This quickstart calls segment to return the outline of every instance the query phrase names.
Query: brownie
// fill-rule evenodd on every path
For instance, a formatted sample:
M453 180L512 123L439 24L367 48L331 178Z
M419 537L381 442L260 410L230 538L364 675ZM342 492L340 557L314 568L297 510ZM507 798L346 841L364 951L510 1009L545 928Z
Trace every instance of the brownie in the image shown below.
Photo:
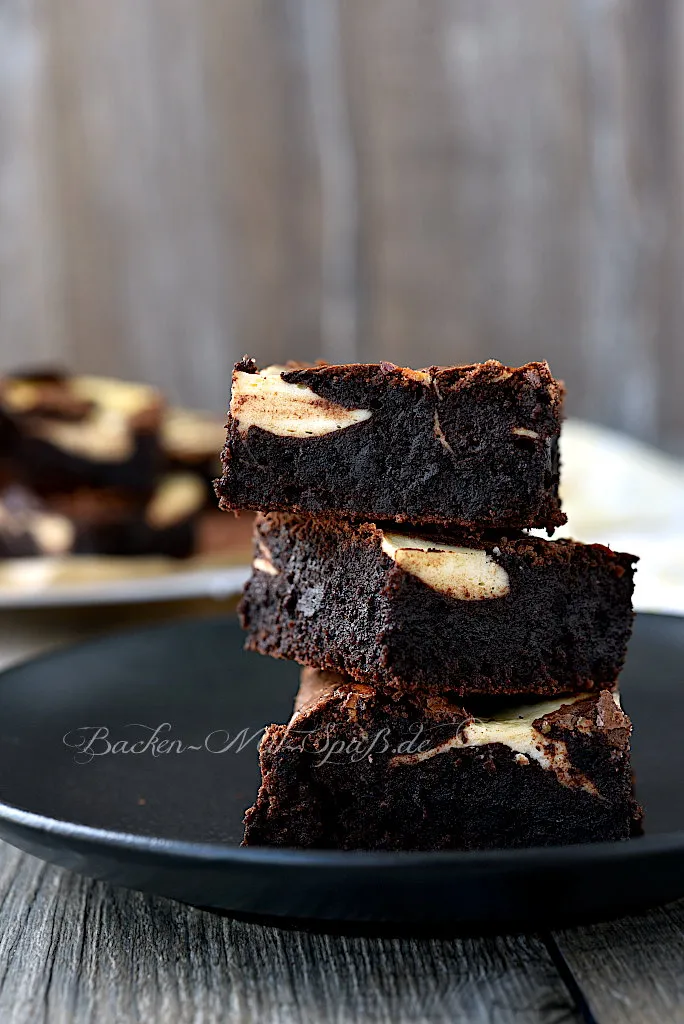
M101 377L75 376L52 370L34 370L0 378L0 413L13 427L12 457L16 468L16 479L41 496L62 493L85 487L123 488L150 494L155 475L163 464L159 435L163 404L160 393L153 387Z
M224 420L208 413L180 408L168 408L164 413L161 429L161 443L167 467L173 471L190 471L201 477L205 485L207 507L216 508L214 481L220 469L220 453L225 435Z
M390 693L331 674L305 669L294 715L288 725L269 726L259 748L263 781L255 805L246 812L244 845L383 850L464 850L537 846L625 839L639 830L640 811L633 798L629 740L632 725L609 690L520 706L464 707L450 695L434 697L418 692Z
M542 361L511 369L494 360L478 364L410 370L391 363L270 367L260 372L254 360L246 358L235 365L226 444L222 454L224 472L216 487L222 509L296 512L311 516L334 515L357 520L452 524L469 528L553 528L566 521L558 500L559 461L558 446L564 389Z
M161 478L149 500L133 501L130 494L112 489L91 490L83 489L41 500L18 486L10 487L0 498L0 558L75 555L133 556L154 554L180 558L190 556L195 548L197 518L204 505L205 491L200 478L186 474L176 474Z
M33 557L38 556L60 556L72 552L76 541L76 530L73 523L64 515L50 510L34 495L18 484L12 484L4 488L0 496L0 559Z
M520 534L473 535L453 530L422 529L421 533L396 533L396 527L270 513L256 517L253 571L239 608L249 650L319 668L346 672L358 681L373 685L478 694L555 694L613 687L621 668L632 626L633 555L615 552L601 545L546 539Z
M204 506L205 494L203 482L193 474L167 474L158 480L150 499L142 505L128 500L121 501L117 507L106 492L75 492L59 504L77 526L77 537L74 550L75 554L94 554L131 556L155 554L184 559L194 552L198 517Z
M17 482L18 476L18 469L17 452L20 441L20 433L13 419L5 413L0 404L0 491Z

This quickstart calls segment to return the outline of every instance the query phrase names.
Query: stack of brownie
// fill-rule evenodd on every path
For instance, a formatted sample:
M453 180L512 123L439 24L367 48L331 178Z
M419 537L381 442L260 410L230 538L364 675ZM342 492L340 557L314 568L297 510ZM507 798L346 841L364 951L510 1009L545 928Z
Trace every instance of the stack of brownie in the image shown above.
M0 558L74 554L130 555L155 554L184 557L195 549L198 516L207 505L211 478L221 435L221 422L200 414L167 409L162 394L152 386L102 377L74 375L50 369L35 369L0 377Z
M616 686L632 625L633 556L565 539L552 541L524 532L531 528L552 529L566 521L558 500L560 431L563 389L543 362L510 369L497 362L413 371L388 364L258 366L247 358L235 367L222 479L216 483L222 509L256 509L254 568L240 608L248 649L304 665L293 716L288 724L269 727L260 746L262 786L245 819L245 843L303 847L434 850L529 846L628 838L637 828L640 813L632 794L629 719L621 709Z

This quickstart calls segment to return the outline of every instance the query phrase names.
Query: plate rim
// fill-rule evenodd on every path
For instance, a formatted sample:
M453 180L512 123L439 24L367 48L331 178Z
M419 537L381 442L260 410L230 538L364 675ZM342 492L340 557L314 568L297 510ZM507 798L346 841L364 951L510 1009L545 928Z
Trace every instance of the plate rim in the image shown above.
M645 835L617 841L491 850L391 851L300 849L290 847L232 846L226 843L195 842L139 835L69 822L21 809L0 800L0 821L26 829L32 833L80 841L89 846L103 845L113 850L129 851L155 857L199 861L205 864L262 864L301 867L313 866L334 868L353 867L367 869L435 865L462 867L467 865L490 866L502 861L511 861L511 867L527 869L536 865L560 868L570 860L611 862L645 854L666 854L684 849L684 829L658 835Z
M141 604L161 601L168 602L200 598L224 599L239 593L252 569L245 562L239 565L196 568L190 567L167 573L151 574L147 576L111 579L106 581L48 586L44 589L34 590L0 586L0 610L44 609L90 605Z

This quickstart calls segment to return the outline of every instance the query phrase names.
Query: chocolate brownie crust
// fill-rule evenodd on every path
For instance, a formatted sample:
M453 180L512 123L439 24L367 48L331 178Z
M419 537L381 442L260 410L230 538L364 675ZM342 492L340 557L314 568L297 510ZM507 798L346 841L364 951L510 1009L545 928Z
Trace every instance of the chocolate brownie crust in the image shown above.
M233 393L226 445L222 454L224 472L216 487L222 508L291 511L313 516L332 514L351 519L390 520L399 522L456 524L470 528L545 527L550 530L566 521L558 501L558 444L564 389L542 361L514 369L490 362L456 367L434 367L413 371L390 363L283 367L281 381L307 392L319 413L330 409L363 411L365 418L318 436L283 436L254 424L243 430L240 417L251 396ZM234 380L261 373L252 359L236 364Z
M254 570L239 607L248 649L324 669L346 672L356 680L379 686L478 694L560 694L613 687L622 666L633 619L631 603L634 556L567 540L549 541L524 535L472 535L451 531L432 531L435 547L447 543L482 552L488 564L504 574L508 588L503 596L462 600L436 589L397 563L382 546L389 534L383 526L318 520L274 513L256 517Z
M539 760L498 742L467 746L475 715L450 697L436 698L417 692L394 694L328 674L305 670L295 713L289 725L268 728L260 749L263 782L255 805L246 812L244 844L351 849L405 850L474 849L544 845L628 838L638 827L640 813L632 797L629 752L630 721L607 691L588 696L534 719L531 732L540 748ZM408 747L419 753L398 753Z

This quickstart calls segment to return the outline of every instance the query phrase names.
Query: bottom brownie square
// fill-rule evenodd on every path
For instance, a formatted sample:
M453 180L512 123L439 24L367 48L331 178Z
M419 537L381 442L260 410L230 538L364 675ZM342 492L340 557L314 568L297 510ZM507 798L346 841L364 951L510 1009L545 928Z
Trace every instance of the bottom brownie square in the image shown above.
M380 690L333 673L304 668L293 717L287 725L269 726L260 746L262 783L256 802L246 813L244 844L349 849L403 850L476 849L536 846L624 839L638 831L641 812L633 797L630 758L631 721L620 708L617 695L607 691L524 704L489 700L471 701L467 710L450 697Z

